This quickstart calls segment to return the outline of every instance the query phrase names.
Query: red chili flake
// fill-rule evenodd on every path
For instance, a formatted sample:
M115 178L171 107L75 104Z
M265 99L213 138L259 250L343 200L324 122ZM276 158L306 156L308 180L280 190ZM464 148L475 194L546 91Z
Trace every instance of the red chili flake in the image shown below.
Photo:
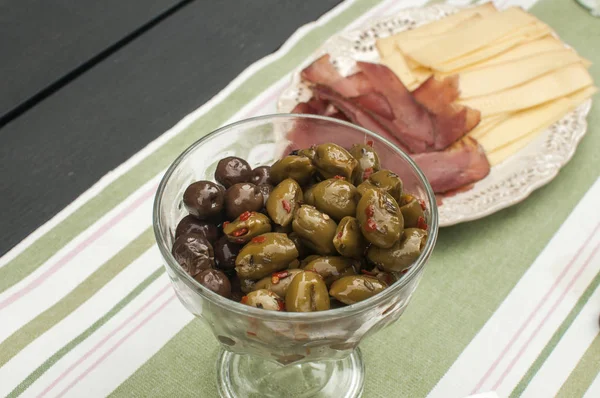
M372 140L368 140L366 144L371 147L373 147L374 143Z
M426 205L424 200L420 199L419 198L419 202L421 206L422 210L425 210L426 209Z
M239 216L240 221L245 221L249 219L251 217L252 213L250 211L246 211Z
M417 227L421 229L427 230L428 228L428 226L424 218L425 217L420 216L419 217L417 220Z
M362 273L366 275L375 277L377 274L374 272L366 270L361 270Z
M231 223L229 221L225 221L225 223L224 221L222 225L223 227L224 228Z
M285 309L285 305L283 301L282 300L278 300L278 310L280 311L284 311Z
M254 243L261 243L265 241L266 239L266 237L262 236L258 236L253 238L252 238L251 242Z
M287 200L283 199L281 202L284 209L287 213L290 213L291 211L291 206L289 202Z
M256 337L258 335L254 332L248 331L247 332L248 335Z
M367 221L365 229L368 231L373 231L377 230L377 225L375 221L371 218L370 217Z
M411 268L407 268L403 270L399 273L402 274L406 274L409 270Z
M343 237L343 231L341 231L337 234L337 238L340 239Z
M280 278L278 276L274 275L272 275L271 280L272 284L276 284L275 285L279 283L280 282Z
M337 179L345 180L345 177L340 175L335 175L334 178Z
M243 296L240 302L243 304L247 304L248 300L248 297L247 296Z
M373 173L374 169L370 167L366 169L365 169L363 173L363 180L365 180L369 178Z
M365 213L368 218L371 218L374 214L374 206L372 205L368 205L365 209Z
M246 234L247 232L248 234L248 229L246 228L242 228L233 232L232 233L232 234L234 237L238 237Z
M283 271L275 272L274 271L273 275L278 277L280 278L284 278L288 276L289 276L289 272L286 270Z

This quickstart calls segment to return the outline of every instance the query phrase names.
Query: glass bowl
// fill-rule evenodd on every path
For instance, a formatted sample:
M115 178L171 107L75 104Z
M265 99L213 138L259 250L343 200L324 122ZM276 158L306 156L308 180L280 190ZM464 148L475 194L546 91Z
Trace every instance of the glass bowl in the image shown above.
M389 141L363 128L335 119L313 115L279 114L247 119L221 128L197 141L181 154L168 169L159 186L154 203L153 226L158 246L165 260L166 269L178 298L189 311L206 322L221 348L217 364L217 385L222 397L279 397L283 396L356 397L362 392L365 370L358 346L363 339L397 320L405 309L420 279L437 237L438 221L435 197L426 179L410 157ZM425 201L429 236L422 253L405 275L393 285L372 298L346 307L311 313L294 313L270 311L247 306L225 298L203 287L184 271L170 253L177 224L187 214L182 201L183 192L190 183L200 180L213 180L217 162L224 157L237 156L247 160L252 167L270 165L293 149L305 148L311 145L332 142L348 148L354 143L363 143L371 141L381 160L382 166L395 172L403 179L405 191Z

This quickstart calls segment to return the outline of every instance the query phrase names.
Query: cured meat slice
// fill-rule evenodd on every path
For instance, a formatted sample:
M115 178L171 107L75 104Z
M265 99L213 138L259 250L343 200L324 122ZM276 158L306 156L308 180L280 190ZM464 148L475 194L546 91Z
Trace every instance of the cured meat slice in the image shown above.
M383 65L364 62L358 62L357 64L360 70L364 73L371 83L376 91L384 96L388 101L394 116L394 122L398 127L402 134L424 142L429 146L433 147L435 140L435 130L431 116L425 107L415 101L411 94L397 77L390 69Z
M354 103L362 107L387 119L392 120L394 119L394 115L388 102L385 97L380 94L375 92L371 92L356 97L350 98Z
M465 137L443 151L418 154L412 156L414 160L421 169L429 181L435 193L442 193L457 189L468 184L481 180L489 174L490 170L490 165L482 147L472 137Z

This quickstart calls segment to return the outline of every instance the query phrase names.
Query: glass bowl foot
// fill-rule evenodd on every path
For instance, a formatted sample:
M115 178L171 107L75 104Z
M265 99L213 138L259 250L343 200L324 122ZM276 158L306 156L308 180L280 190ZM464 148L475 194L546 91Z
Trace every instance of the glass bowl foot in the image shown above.
M222 349L217 360L217 386L221 397L231 398L278 397L331 397L348 398L359 397L363 389L365 372L364 365L360 351L356 349L347 357L340 360L329 361L309 362L297 364L282 365L265 360L259 357L235 354Z

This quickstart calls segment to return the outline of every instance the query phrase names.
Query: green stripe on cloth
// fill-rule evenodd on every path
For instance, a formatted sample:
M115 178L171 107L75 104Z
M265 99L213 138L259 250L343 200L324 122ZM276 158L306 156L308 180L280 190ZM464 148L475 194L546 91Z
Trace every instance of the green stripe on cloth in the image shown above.
M129 397L133 396L144 397L217 397L215 361L220 347L209 330L199 319L194 319L185 327L131 377L118 387L110 396L115 397Z
M538 357L520 381L511 394L511 397L519 397L525 390L527 386L535 376L543 364L547 359L582 309L589 300L589 299L600 284L600 273L598 273L592 282L588 286L573 308L541 352Z
M584 355L565 383L564 383L557 395L558 398L582 397L600 371L600 335L599 333L586 351Z
M154 236L151 228L149 228L99 268L74 289L59 301L18 330L0 344L0 367L5 364L25 347L78 308L143 253L155 243Z
M51 367L111 319L117 314L160 276L165 272L164 268L160 267L132 290L132 291L93 324L79 335L73 339L54 354L35 370L15 388L12 392L8 394L8 397L16 397L21 394Z
M361 345L367 366L365 397L424 397L445 373L521 278L598 176L598 170L588 166L600 163L600 136L598 129L600 122L599 108L595 104L589 116L590 129L572 160L552 183L536 191L524 202L481 220L442 229L436 248L413 300L398 323L375 335ZM188 371L190 364L183 359L191 355L189 351L197 349L206 351L211 344L198 343L209 336L208 330L198 329L193 322L176 336L117 390L117 395L162 393L179 396L215 395L215 370L213 366L205 366L200 374ZM580 10L574 1L554 0L543 0L532 11L553 27L584 56L596 63L591 71L596 81L600 82L600 53L593 51L596 37L600 37L600 24L586 13ZM215 359L217 350L214 346L209 357L203 359L204 364ZM164 363L173 364L165 368Z
M265 66L236 89L221 102L197 120L188 128L173 138L108 186L100 193L35 242L10 262L0 269L0 293L17 283L39 267L62 247L134 192L139 187L164 169L187 147L193 142L222 125L254 97L293 69L323 42L327 38L380 2L380 0L363 0L356 3L324 25L316 28L305 36L291 48L289 54L280 59Z

